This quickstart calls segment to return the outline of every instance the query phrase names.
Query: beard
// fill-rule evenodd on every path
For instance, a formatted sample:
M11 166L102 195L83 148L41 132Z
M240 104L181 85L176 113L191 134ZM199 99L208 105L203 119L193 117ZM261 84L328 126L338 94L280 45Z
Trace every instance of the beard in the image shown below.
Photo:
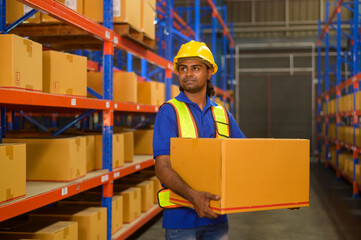
M191 93L195 93L199 92L204 88L207 86L207 81L205 81L205 84L201 85L199 85L199 82L197 78L185 78L180 81L180 85L183 90Z

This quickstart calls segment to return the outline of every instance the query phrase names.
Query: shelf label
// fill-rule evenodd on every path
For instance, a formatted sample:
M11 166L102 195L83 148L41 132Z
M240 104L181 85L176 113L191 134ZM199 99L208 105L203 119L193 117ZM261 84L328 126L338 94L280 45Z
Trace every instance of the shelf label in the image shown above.
M119 43L119 41L118 37L114 37L114 43L117 44Z
M105 182L109 180L109 176L107 175L105 175L101 177L101 181L102 183Z
M62 196L69 194L68 193L68 189L69 188L65 187L63 188L62 189Z
M108 40L110 37L110 32L109 31L105 31L105 36Z
M76 99L71 99L71 104L72 106L76 106Z
M118 104L116 102L114 106L117 110L118 107Z
M120 176L120 172L115 172L114 174L114 178L118 178Z
M110 108L110 102L106 102L106 108Z
M138 106L137 104L137 110L141 109L140 108L139 104Z
M138 164L135 166L136 171L137 170L139 170L141 166Z
M122 1L118 0L113 0L113 17L120 17L121 15L121 4L120 2Z
M158 111L158 107L155 107L155 111L157 112Z

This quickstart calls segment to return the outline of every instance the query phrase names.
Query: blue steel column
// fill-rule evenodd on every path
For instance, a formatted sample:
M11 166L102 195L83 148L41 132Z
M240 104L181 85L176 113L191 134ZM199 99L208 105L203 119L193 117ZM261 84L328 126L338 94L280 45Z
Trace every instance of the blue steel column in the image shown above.
M327 111L329 99L328 93L329 89L329 74L330 70L329 65L329 28L328 26L325 30L325 80L325 111L325 161L325 166L327 169L328 165L328 153L329 149L328 140L328 109ZM326 4L326 8L325 13L326 18L325 22L327 22L329 18L329 3L327 0Z
M103 46L103 96L105 100L113 100L113 61L114 49L112 41L104 41ZM110 110L103 110L103 126L102 130L103 138L103 160L102 165L103 169L107 169L112 172L112 153L113 125L113 112ZM107 240L111 240L111 232L112 218L112 207L113 185L110 181L103 185L103 191L102 206L107 208ZM113 0L103 0L103 25L109 29L113 29Z
M127 72L132 72L133 70L133 55L131 53L127 52Z
M354 23L353 28L354 26L353 37L353 42L354 46L353 50L354 76L356 76L359 72L359 50L360 52L359 45L360 47L359 38L359 0L354 0L353 7L353 14L354 20L353 18ZM353 119L353 144L355 147L355 131L358 126L358 118L356 114L356 92L358 91L359 87L359 83L360 82L356 81L353 86L353 112L354 110ZM358 198L359 194L357 185L356 176L356 164L358 164L358 153L356 149L354 149L353 152L353 194L354 198Z
M234 53L235 49L234 46L232 47L230 47L230 81L231 79L230 86L230 90L234 91L234 82L235 78L234 67ZM230 100L230 111L233 115L234 113L234 103L233 96ZM231 29L231 35L234 40L234 26L232 22L230 27ZM234 97L234 94L233 95Z
M341 149L340 144L338 140L338 129L341 125L341 122L339 112L339 103L341 95L341 89L339 89L339 85L341 82L341 63L342 65L341 58L341 14L340 7L337 11L337 44L336 51L337 49L336 68L336 141L337 139L336 146L336 176L338 180L340 180L339 159L339 154L341 153Z
M173 25L173 18L172 14L173 4L173 0L166 0L166 34L165 39L166 43L165 56L169 61L172 61L173 57L173 33L172 29ZM165 96L166 94L166 101L170 99L171 99L171 91L172 77L172 73L166 72L165 85L166 91ZM170 65L169 68L171 67Z
M0 33L6 33L5 28L6 30L6 0L0 0Z
M144 78L145 81L147 78L147 61L145 59L141 59L141 77Z
M196 0L194 1L195 7L195 40L198 41L199 41L200 37L200 0Z

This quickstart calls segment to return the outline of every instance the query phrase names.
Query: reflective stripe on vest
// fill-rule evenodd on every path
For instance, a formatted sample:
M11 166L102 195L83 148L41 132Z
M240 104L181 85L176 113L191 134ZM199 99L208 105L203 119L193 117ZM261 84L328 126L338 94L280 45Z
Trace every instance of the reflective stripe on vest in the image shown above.
M198 127L194 118L194 117L187 104L178 100L174 98L166 102L172 105L176 113L176 116L178 128L178 136L185 138L199 138ZM229 127L229 122L228 115L226 109L222 106L219 105L211 107L212 114L215 127L215 138L229 138L230 134ZM183 207L180 205L174 204L170 202L169 197L170 189L163 189L158 192L158 203L160 207L165 208L174 208Z

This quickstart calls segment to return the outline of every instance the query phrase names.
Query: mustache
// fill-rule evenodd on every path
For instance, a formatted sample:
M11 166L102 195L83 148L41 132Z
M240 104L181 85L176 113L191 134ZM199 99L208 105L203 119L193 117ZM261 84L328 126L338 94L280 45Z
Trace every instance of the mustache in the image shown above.
M195 81L198 79L194 78L183 78L182 81L187 81L192 80L190 81Z

